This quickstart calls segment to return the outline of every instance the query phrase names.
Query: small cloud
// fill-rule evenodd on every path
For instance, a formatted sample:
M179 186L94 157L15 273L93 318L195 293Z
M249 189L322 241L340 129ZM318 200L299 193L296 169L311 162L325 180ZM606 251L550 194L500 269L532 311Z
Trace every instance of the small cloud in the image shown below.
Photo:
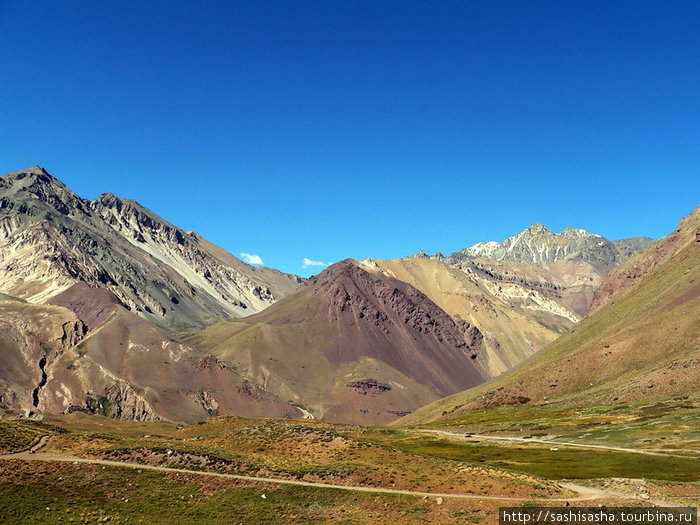
M330 263L326 263L321 261L314 261L307 258L303 258L303 262L302 266L303 268L307 268L313 266L317 266L324 267L329 266Z
M253 265L260 265L264 264L262 258L258 255L246 253L240 253L240 257L247 263Z

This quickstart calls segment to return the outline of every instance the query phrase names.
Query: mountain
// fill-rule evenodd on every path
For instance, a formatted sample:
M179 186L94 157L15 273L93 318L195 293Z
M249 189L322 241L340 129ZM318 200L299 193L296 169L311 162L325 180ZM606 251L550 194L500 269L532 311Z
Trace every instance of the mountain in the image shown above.
M193 422L214 414L231 414L276 417L297 417L302 415L296 408L253 385L219 360L190 346L121 306L119 299L110 290L90 288L86 283L77 283L56 297L56 302L66 306L33 304L8 298L0 301L0 409L27 414L37 412L60 414L78 411L97 413L115 418L141 421L163 419L179 422Z
M245 316L263 309L291 292L303 282L301 278L266 268L250 266L195 233L181 230L132 200L122 199L108 193L92 201L82 199L39 166L0 177L0 292L35 303L50 303L55 296L79 282L84 282L95 288L107 288L117 297L121 305L157 326L170 331L189 331L199 329L220 319Z
M700 231L700 207L680 222L677 229L666 238L633 257L625 264L610 271L603 283L597 288L590 307L590 311L594 312L609 302L625 293L658 266L669 260L686 246L696 240Z
M350 423L384 423L510 370L569 330L594 305L612 304L642 277L675 259L690 235L687 224L671 242L656 243L652 257L640 253L612 272L601 292L595 292L605 272L650 241L643 238L610 242L586 231L569 228L558 235L537 224L502 243L482 243L446 258L440 254L390 261L341 261L308 281L267 268L250 266L196 234L178 228L139 204L107 193L92 201L83 199L39 167L2 176L0 185L0 409L26 412L96 412L123 419L166 419L188 423L215 413L283 417L305 416Z
M385 274L403 281L418 289L455 319L466 321L483 335L483 340L477 352L477 360L492 377L508 370L553 341L583 317L595 289L592 285L602 278L589 264L568 260L560 261L547 268L533 264L501 262L487 259L474 259L453 265L448 265L434 258L414 258L366 261Z
M393 261L376 261L388 274L415 285L450 314L469 321L484 334L484 344L479 359L492 377L512 368L553 341L587 314L597 289L607 272L634 254L653 243L652 239L641 237L611 241L583 229L567 228L560 233L554 233L541 224L533 225L500 243L495 241L481 242L445 257L439 251L430 256L422 250L412 257Z
M569 227L558 233L554 233L541 224L536 223L514 236L507 238L501 243L494 241L480 242L444 258L445 263L454 264L477 258L486 258L506 262L526 262L539 265L547 265L564 260L586 262L603 274L630 256L653 243L653 239L641 237L618 240L612 242L587 230Z
M259 386L283 399L293 401L318 418L349 423L384 423L438 398L482 382L489 375L475 360L483 337L476 328L463 321L456 322L425 295L407 283L388 276L374 267L349 259L331 266L293 293L261 312L246 318L220 322L187 339L188 343L210 353Z
M477 408L523 403L538 405L582 406L600 404L605 405L646 399L668 399L678 396L698 396L700 381L700 207L681 222L675 232L628 260L607 276L602 288L597 310L543 350L508 373L478 387L438 401L403 419L403 423L414 423L453 418Z

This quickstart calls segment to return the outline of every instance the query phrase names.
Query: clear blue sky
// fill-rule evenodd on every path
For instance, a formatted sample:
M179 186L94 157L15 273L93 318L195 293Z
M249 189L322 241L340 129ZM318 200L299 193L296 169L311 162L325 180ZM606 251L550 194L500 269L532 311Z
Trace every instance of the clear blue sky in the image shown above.
M481 240L501 240L538 221L557 231L569 226L583 227L611 238L666 235L700 200L700 1L448 1L268 1L184 2L0 1L0 170L3 174L39 163L85 198L94 198L106 191L137 200L182 228L196 231L235 254L258 254L267 265L308 276L320 267L301 268L303 258L328 262L347 258L392 258L415 253L419 248L450 253Z

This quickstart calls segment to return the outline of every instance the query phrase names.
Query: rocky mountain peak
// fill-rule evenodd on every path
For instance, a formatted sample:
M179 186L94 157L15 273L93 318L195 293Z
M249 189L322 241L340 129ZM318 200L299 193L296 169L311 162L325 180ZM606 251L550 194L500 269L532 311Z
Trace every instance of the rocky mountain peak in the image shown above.
M352 259L346 259L329 267L320 274L310 279L307 286L314 295L319 295L329 300L332 308L338 312L350 312L356 317L355 322L370 322L377 326L382 325L387 332L391 330L387 315L390 310L397 314L403 321L424 334L434 333L441 343L444 337L455 348L465 348L464 336L451 318L424 294L412 286L387 275L377 266L378 272L366 270L367 266Z
M589 237L600 237L600 235L594 234L587 230L578 228L568 227L562 231L559 235L570 237L576 237L580 238Z
M492 256L493 252L499 248L501 244L495 241L490 241L486 242L480 242L475 244L469 248L462 251L466 254L468 254L474 257L484 257L488 258Z
M346 280L352 281L359 275L367 274L368 272L360 267L360 263L353 259L349 258L338 262L330 266L317 275L309 278L309 284L318 284L321 286L333 286Z
M585 229L569 227L558 233L553 232L540 223L536 223L515 235L507 238L501 243L493 241L479 243L448 256L445 260L449 265L476 258L485 258L509 262L524 262L539 265L547 265L562 260L573 260L582 261L590 264L603 274L627 258L650 244L651 238L628 239L612 242Z
M95 200L101 202L106 205L110 203L113 203L121 200L111 192L106 192L102 194Z
M124 201L110 192L101 194L96 200L91 201L90 205L92 209L104 208L111 209L115 209L121 213L124 203Z
M67 189L60 181L52 176L43 168L39 166L34 166L27 169L7 174L2 176L2 180L6 183L7 187L14 186L16 190L26 189L27 190L44 186Z
M535 235L550 234L554 234L550 230L540 223L534 223L524 231L531 234Z
M36 165L23 170L6 174L1 177L4 180L21 180L29 176L38 176L40 175L52 179L54 178L43 167Z
M90 208L114 228L121 232L126 232L127 236L134 237L140 242L145 242L143 235L148 233L151 237L162 231L169 238L174 236L177 243L183 244L184 232L149 210L134 200L120 198L109 192L101 195L90 203Z
M91 286L108 288L129 309L161 327L172 330L197 328L223 318L242 316L261 309L295 289L300 283L299 278L265 268L253 268L201 237L188 234L134 201L106 193L92 201L82 199L42 168L34 167L0 177L0 291L32 302L44 301L81 281Z
M434 254L430 255L426 253L424 249L420 249L416 254L411 257L414 258L430 258L434 259L441 260L445 257L444 256L441 252L437 251Z
M21 202L35 208L35 203L40 202L48 206L49 210L54 210L63 215L82 214L89 214L88 201L81 198L69 189L60 181L51 175L43 167L35 166L30 168L5 175L0 179L4 183L0 187L0 196L15 202Z
M102 194L96 199L91 202L91 207L96 208L103 207L113 209L120 211L125 208L136 208L140 211L146 211L146 208L141 205L136 201L119 197L110 192ZM153 214L150 211L149 214Z

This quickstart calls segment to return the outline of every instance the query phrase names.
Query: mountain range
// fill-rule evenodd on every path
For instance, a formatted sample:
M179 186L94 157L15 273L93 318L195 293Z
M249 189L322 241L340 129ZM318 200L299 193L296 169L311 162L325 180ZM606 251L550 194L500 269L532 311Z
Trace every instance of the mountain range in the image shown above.
M330 267L311 279L307 284L262 312L240 320L221 321L188 340L227 363L271 392L302 405L317 418L355 423L383 423L410 412L430 401L481 383L488 375L474 359L482 338L479 330L465 322L456 322L416 288L354 260L345 260Z
M599 313L581 321L590 312L639 287L651 270L669 263L692 235L692 227L680 229L673 244L638 238L609 241L585 230L569 228L557 235L538 223L501 243L481 243L446 257L417 256L392 260L340 261L309 280L267 268L250 266L195 233L181 230L134 201L106 193L92 201L82 199L42 168L36 167L0 177L0 408L28 414L90 412L122 419L192 422L214 414L313 418L360 424L385 423L413 413L428 405L520 370L545 348L564 340ZM524 390L512 396L535 399Z
M653 399L684 399L697 395L700 382L700 246L700 207L680 222L676 230L649 248L630 258L609 273L595 295L594 312L542 351L505 374L478 387L438 401L404 418L403 423L418 423L451 419L475 409L524 403L561 406L611 405Z
M501 243L495 241L481 242L445 257L438 252L433 257L450 264L455 264L473 259L484 258L506 262L526 262L538 265L548 265L564 260L587 262L603 275L611 268L618 265L627 258L652 244L655 240L645 237L636 237L610 241L599 235L590 232L584 229L568 227L559 233L554 233L541 224L536 223L514 236L509 237ZM417 256L428 256L421 250Z
M377 261L386 271L418 287L451 315L465 320L479 327L485 337L480 359L492 378L515 366L556 339L587 315L596 291L609 270L616 267L632 255L652 245L654 239L639 237L610 241L597 234L578 228L567 228L560 233L554 233L541 224L537 223L500 243L495 241L481 242L445 257L439 252L429 257L422 249L411 258L389 261Z

